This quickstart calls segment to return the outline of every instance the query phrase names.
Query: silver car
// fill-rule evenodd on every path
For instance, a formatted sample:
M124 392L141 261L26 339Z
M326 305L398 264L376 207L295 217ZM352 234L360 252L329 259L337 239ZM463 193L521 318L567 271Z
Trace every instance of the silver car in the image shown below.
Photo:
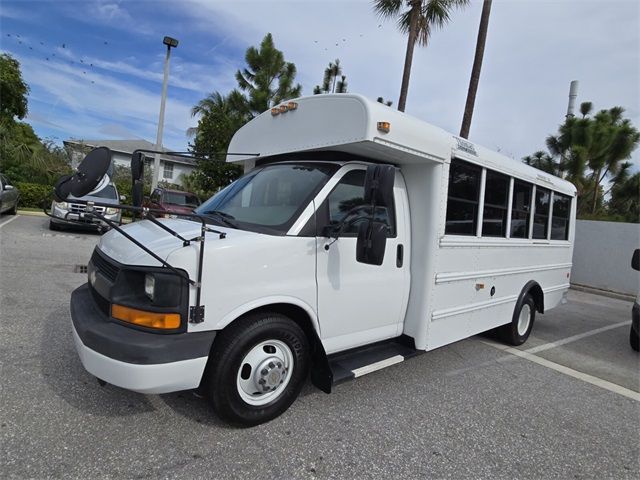
M12 185L4 175L0 174L0 213L8 212L11 215L15 215L17 211L17 207L19 199L19 190Z
M53 201L51 207L51 216L49 226L50 230L59 230L64 227L83 227L105 231L110 228L106 223L101 220L94 218L87 218L83 215L86 211L86 205L83 203L77 203L73 201L78 199L70 195L66 201L62 202ZM105 204L113 204L114 207L96 206L93 209L114 223L121 224L121 210L115 207L119 202L126 198L119 196L115 184L109 183L79 199L85 201L92 201Z

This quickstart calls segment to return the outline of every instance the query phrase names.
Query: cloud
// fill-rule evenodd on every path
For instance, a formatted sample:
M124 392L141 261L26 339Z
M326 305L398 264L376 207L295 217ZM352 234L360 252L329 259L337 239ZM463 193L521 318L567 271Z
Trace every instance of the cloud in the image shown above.
M73 137L95 136L96 131L104 133L105 125L117 125L128 130L130 136L141 136L148 139L155 139L159 106L159 96L133 84L99 73L57 61L44 62L31 58L21 58L23 74L32 88L30 99L40 105L48 106L48 114L39 113L29 117L36 123L52 126L56 125ZM190 114L191 105L175 99L169 98L167 102L165 122L165 145L183 146L186 138L185 132L194 122Z

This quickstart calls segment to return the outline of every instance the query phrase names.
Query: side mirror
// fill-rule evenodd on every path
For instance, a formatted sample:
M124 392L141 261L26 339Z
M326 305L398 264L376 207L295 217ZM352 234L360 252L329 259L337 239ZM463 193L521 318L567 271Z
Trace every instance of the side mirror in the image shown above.
M362 222L359 227L356 248L356 260L359 262L379 266L383 263L386 245L387 231L387 226L380 222L368 220Z
M127 200L127 196L125 195L121 195L120 197L120 201L123 202Z
M370 165L367 169L364 185L364 203L374 206L381 206L389 208L393 207L393 191L395 176L395 167L391 165Z
M141 207L143 202L143 182L140 180L133 181L131 194L132 198L132 205L136 207Z
M145 155L141 152L137 151L132 154L131 161L131 165L132 181L134 182L143 178L144 163Z
M635 250L632 257L631 266L634 270L640 270L640 249L635 249Z
M382 265L386 248L387 226L383 223L375 220L375 213L378 207L393 209L393 191L395 176L395 167L391 165L372 165L367 168L364 185L364 203L370 205L370 216L359 225L356 247L356 260L361 263L376 265Z
M4 186L4 190L12 190L15 188L11 185L8 184Z

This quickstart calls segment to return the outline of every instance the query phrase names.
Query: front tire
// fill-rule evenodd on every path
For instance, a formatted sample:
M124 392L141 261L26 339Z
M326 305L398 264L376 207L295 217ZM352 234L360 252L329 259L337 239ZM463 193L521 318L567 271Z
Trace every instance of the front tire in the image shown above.
M512 321L508 324L504 325L498 329L498 334L503 341L513 346L518 346L523 344L527 339L533 327L535 318L536 308L535 302L533 298L530 294L526 294L522 301L517 303L513 314Z
M49 222L49 230L54 231L59 231L61 230L60 226L59 226L51 220Z
M309 343L302 329L288 317L277 313L258 313L242 318L222 332L215 342L206 375L207 389L214 409L220 417L232 423L253 426L266 422L280 415L295 401L306 379L309 367Z

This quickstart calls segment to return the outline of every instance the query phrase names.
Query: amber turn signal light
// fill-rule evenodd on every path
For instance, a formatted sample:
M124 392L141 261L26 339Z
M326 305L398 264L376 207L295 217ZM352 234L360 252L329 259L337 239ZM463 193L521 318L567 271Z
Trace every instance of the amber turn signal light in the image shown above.
M390 129L390 122L383 121L381 122L377 122L377 129L382 132L387 133L389 133Z
M113 304L111 308L111 313L112 317L125 322L150 328L163 329L175 329L180 327L180 314L176 313L166 313L150 312L131 308L120 305Z

